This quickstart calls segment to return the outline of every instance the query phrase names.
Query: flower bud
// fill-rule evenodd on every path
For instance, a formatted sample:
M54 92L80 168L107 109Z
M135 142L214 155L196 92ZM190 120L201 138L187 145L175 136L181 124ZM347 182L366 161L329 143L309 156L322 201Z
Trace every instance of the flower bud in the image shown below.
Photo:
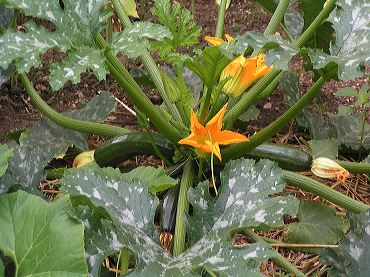
M77 168L85 166L95 161L94 158L94 151L87 151L82 153L81 153L75 157L74 161L73 162L73 167Z
M347 170L334 161L330 159L322 157L319 157L313 161L311 168L312 173L319 177L323 178L332 179L336 179L341 182L345 182L346 179L350 174Z

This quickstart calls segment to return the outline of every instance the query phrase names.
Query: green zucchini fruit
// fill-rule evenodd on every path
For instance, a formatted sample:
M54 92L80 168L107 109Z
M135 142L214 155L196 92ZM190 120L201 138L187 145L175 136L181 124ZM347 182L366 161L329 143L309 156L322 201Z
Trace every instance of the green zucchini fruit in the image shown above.
M161 232L173 232L174 230L176 219L176 215L177 205L179 190L179 185L177 185L167 190L165 195L163 199L163 201L160 219L160 228Z
M98 165L102 167L109 166L116 167L123 162L127 160L132 158L137 155L157 155L152 145L151 140L148 133L144 132L132 132L114 138L103 143L96 149L94 154L94 158ZM157 146L160 151L168 160L172 160L174 153L174 148L170 141L160 134L156 133L151 133L152 136Z
M282 144L263 143L256 148L244 154L244 157L251 158L256 160L263 159L268 159L277 162L280 168L288 170L293 171L301 171L310 170L312 161L311 155L301 150L294 147L288 145Z

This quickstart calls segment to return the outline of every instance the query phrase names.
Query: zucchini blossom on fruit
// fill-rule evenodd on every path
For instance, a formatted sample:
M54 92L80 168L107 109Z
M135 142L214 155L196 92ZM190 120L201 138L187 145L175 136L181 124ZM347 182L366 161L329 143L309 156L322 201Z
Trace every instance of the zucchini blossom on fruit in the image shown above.
M248 141L250 140L245 136L241 134L235 132L229 131L221 131L223 117L227 107L226 103L223 108L204 126L200 124L193 110L191 112L191 134L187 137L179 141L178 143L184 145L188 145L192 146L196 148L196 153L200 156L205 156L205 153L213 152L218 158L221 162L221 154L220 150L219 145L225 145Z
M224 69L221 74L220 79L221 81L227 78L232 78L226 82L222 90L230 97L237 97L241 94L252 84L259 79L265 75L271 70L272 66L266 66L264 63L265 54L261 54L257 56L252 58L246 58L242 55L241 55L229 63ZM217 38L206 36L205 40L214 46L218 46L224 42L224 40ZM231 36L224 35L228 42L235 40Z
M347 170L334 161L330 159L322 157L320 157L312 161L311 171L317 176L323 178L332 179L336 179L341 182L345 182L346 179L350 174Z
M95 161L94 158L94 151L85 151L87 152L83 152L76 156L73 162L73 167L77 168L82 167L91 163Z

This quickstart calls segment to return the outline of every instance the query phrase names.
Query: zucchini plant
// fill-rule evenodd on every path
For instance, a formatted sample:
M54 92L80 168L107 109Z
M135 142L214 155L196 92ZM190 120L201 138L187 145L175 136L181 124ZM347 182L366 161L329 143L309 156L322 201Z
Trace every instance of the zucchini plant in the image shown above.
M0 69L5 70L13 65L26 92L34 104L46 118L21 133L18 139L0 147L0 276L115 276L129 274L133 276L262 276L258 265L270 259L289 273L299 277L306 275L270 246L267 240L254 232L279 228L289 228L288 241L314 243L309 235L324 232L336 233L323 238L320 243L336 243L345 236L347 229L346 219L338 216L333 208L299 202L296 197L284 191L286 183L317 195L350 212L351 230L340 244L339 251L324 252L322 258L325 263L334 264L334 271L365 276L370 270L368 263L359 263L368 257L369 249L353 252L353 237L366 242L369 226L368 204L351 198L317 180L301 175L296 171L309 171L314 158L315 172L318 168L331 178L338 168L346 178L350 173L370 173L370 164L336 160L337 152L319 151L312 141L310 154L293 146L275 144L266 142L303 112L305 107L314 100L323 85L332 78L347 80L364 75L364 65L369 63L370 7L366 0L326 0L311 9L305 0L299 0L300 12L294 11L288 0L266 4L273 17L263 33L247 32L233 37L224 33L224 18L231 1L217 1L218 15L215 33L206 37L207 46L198 43L201 29L195 22L192 14L178 3L167 0L155 0L151 12L157 22L141 21L131 22L127 12L135 14L135 1L110 0L59 0L0 0L1 6L21 10L30 20L24 24L26 31L5 30L0 37ZM144 131L136 132L117 126L102 123L115 107L114 96L108 91L96 96L81 110L61 114L52 109L38 94L27 75L32 69L41 65L42 56L48 49L57 49L66 54L66 58L50 66L49 83L52 91L58 91L68 82L79 83L81 74L88 70L102 81L109 73L135 105L137 120ZM318 77L303 96L294 98L287 110L273 122L251 136L232 131L235 122L257 102L270 96L284 77L293 58L302 55ZM72 148L78 152L88 151L87 134L99 135L109 139L87 156L85 165L52 172L45 168ZM130 59L140 59L163 103L159 106L154 105L116 55L120 53ZM124 162L141 154L158 156L165 164L165 168L143 167L128 170ZM56 179L53 201L48 203L39 187L46 178L52 176ZM325 222L328 217L332 226L321 229L321 224L313 224L307 206L315 210L314 216ZM111 34L111 21L113 10L122 24L122 31ZM184 67L202 84L199 90L188 84ZM239 245L233 240L236 233L242 233L249 238L249 244ZM172 68L172 77L150 55L156 51L158 58ZM296 215L302 221L287 227L283 217ZM328 38L320 40L320 48L315 43L318 33L329 24L332 31L319 33ZM52 31L37 24L35 19L43 19L56 28ZM316 159L324 157L334 160L327 164L319 164ZM301 239L297 233L298 228L308 228ZM284 36L276 35L279 26L283 26ZM298 20L299 28L294 28L293 20ZM330 43L334 31L336 40ZM351 267L340 267L349 262Z

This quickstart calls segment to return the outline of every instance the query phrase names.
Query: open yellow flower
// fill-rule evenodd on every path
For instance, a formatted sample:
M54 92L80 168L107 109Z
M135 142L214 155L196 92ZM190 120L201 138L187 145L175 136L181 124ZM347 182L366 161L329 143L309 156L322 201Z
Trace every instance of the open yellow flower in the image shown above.
M238 57L229 63L225 68L221 74L220 79L221 81L231 76L231 79L227 81L222 90L230 97L237 97L241 94L252 84L257 80L264 76L271 70L272 66L266 66L264 63L264 54L261 54L253 58L246 58L242 55Z
M179 141L178 143L184 145L189 145L195 147L198 155L204 156L204 153L208 153L213 152L218 158L221 162L221 154L220 150L219 145L225 145L248 141L250 140L243 135L235 132L229 131L221 131L223 117L227 107L226 103L223 108L204 126L200 124L194 112L195 111L191 111L191 134L187 137Z
M230 97L237 97L241 94L252 84L257 80L264 76L271 70L272 66L266 66L264 63L265 54L261 54L256 57L252 58L246 58L242 55L238 57L229 63L225 68L221 74L220 79L221 81L231 76L231 79L227 81L222 90ZM204 39L208 42L214 46L218 46L222 44L224 40L214 37L206 36ZM228 42L235 40L229 35L225 34L225 37Z

